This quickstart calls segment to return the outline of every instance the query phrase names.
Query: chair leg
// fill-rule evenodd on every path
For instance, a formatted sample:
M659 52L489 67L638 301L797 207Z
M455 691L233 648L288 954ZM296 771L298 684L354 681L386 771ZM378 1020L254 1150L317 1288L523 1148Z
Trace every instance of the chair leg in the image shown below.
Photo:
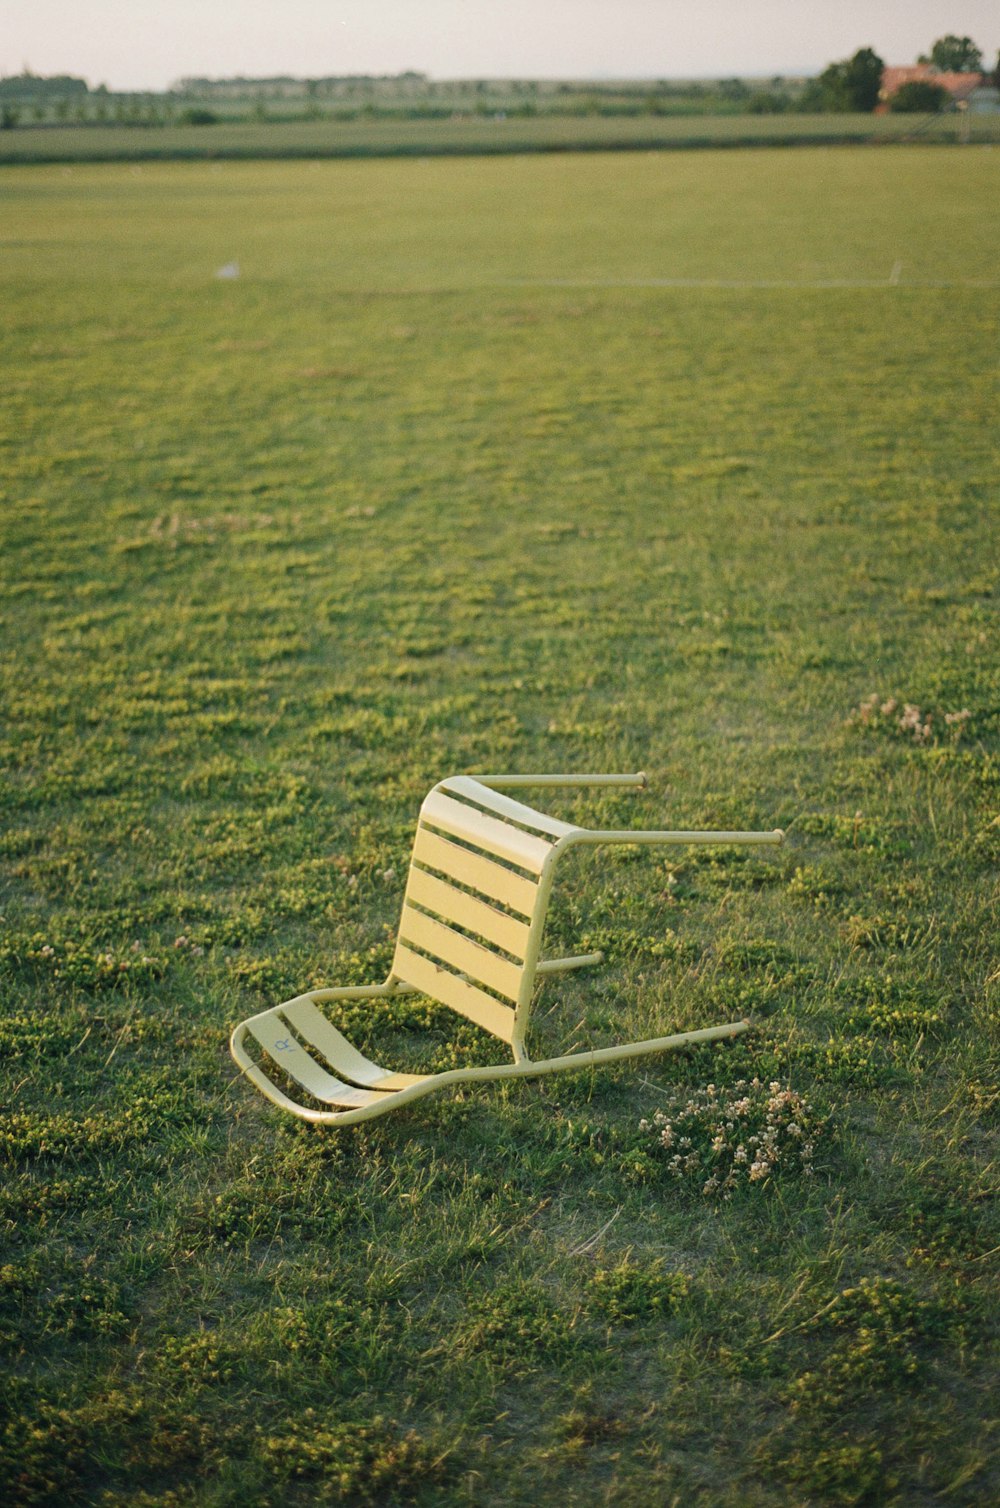
M598 951L593 953L539 962L536 967L536 974L554 973L589 967L603 962L604 956L602 952Z

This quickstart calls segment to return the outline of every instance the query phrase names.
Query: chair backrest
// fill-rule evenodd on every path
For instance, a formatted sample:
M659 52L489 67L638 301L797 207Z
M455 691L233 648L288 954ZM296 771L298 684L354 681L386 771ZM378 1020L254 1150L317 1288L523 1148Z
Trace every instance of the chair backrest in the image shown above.
M425 799L420 812L391 975L457 1011L508 1043L513 1041L517 1012L522 1036L530 1001L551 879L550 856L558 840L581 829L538 812L464 775L443 780Z

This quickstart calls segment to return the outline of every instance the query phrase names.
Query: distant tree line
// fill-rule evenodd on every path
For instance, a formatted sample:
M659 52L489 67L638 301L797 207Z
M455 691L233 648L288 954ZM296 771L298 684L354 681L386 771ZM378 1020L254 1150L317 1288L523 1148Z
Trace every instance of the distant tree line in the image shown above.
M21 75L0 78L0 99L30 101L37 98L50 99L61 97L86 96L89 91L87 83L84 79L69 75L38 76L26 69Z
M113 93L103 84L91 91L85 79L70 75L38 76L26 69L16 77L0 78L0 129L26 124L112 125L150 127L174 124L205 126L225 121L445 119L471 115L510 117L558 114L566 115L639 116L839 112L870 113L879 105L885 62L871 47L864 47L849 58L829 64L818 77L810 79L775 77L765 83L734 78L698 82L665 80L592 82L482 79L435 81L415 70L393 75L335 75L313 78L185 78L164 94ZM942 73L979 73L983 66L983 55L971 38L947 34L917 60ZM889 109L933 112L950 105L953 97L931 78L906 81L888 100ZM1000 83L1000 57L994 77Z

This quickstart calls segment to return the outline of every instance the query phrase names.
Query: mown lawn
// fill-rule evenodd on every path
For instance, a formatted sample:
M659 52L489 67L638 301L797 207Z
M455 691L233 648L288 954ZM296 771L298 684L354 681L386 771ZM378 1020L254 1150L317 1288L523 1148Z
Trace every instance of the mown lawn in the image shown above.
M996 153L915 148L408 162L18 168L2 172L2 850L2 1472L15 1504L302 1504L984 1504L998 1494L995 1440L1000 801L996 437ZM613 852L568 869L552 918L552 951L604 947L605 968L544 986L536 1042L547 1051L751 1015L756 1028L731 1046L447 1097L338 1134L281 1118L235 1073L225 1041L236 1020L302 987L383 977L419 799L443 773L503 769L648 770L648 794L553 798L549 809L598 825L785 827L783 851ZM495 1048L418 999L354 1030L409 1052L420 1025L440 1066ZM751 1181L733 1146L750 1114L783 1121L772 1166Z

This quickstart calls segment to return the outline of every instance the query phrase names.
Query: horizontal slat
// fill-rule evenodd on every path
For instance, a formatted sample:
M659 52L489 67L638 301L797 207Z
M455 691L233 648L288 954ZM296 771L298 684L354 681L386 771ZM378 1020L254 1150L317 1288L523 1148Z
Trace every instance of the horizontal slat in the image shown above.
M534 873L539 874L551 850L550 842L526 833L495 818L478 812L435 790L425 798L420 815L421 823L429 823Z
M326 1017L311 1000L301 999L282 1008L281 1014L311 1046L317 1048L336 1071L358 1085L385 1090L396 1090L421 1081L424 1075L398 1074L387 1071L361 1054Z
M421 826L417 832L412 858L529 917L534 911L538 893L537 881L507 870L484 855L476 854L457 845Z
M324 1070L295 1039L286 1023L276 1015L268 1015L247 1022L247 1029L259 1044L265 1049L282 1071L322 1102L357 1108L375 1103L382 1098L380 1092L346 1085Z
M420 904L444 919L475 933L523 961L531 932L527 924L495 908L417 867L411 866L405 900Z
M513 1039L514 1011L476 987L407 948L404 943L398 942L393 963L393 973L399 978L440 1003L457 1011L502 1040L509 1042Z
M485 786L468 776L450 777L442 783L443 789L473 801L496 814L558 838L579 830L574 826L539 812L532 808Z
M496 953L411 906L404 905L399 931L400 940L418 947L457 971L468 975L475 981L505 996L513 1002L517 1000L524 965L511 963Z

